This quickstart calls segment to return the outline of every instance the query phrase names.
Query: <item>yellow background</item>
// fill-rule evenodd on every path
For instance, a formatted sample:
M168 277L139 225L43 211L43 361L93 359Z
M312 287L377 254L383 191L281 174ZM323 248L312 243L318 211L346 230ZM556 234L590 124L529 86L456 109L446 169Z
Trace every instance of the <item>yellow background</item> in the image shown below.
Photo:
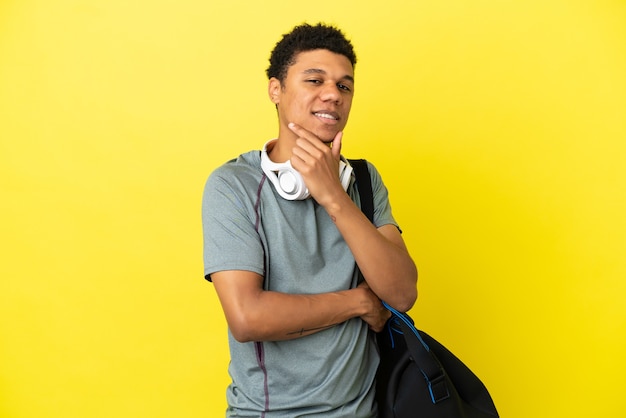
M0 211L2 244L0 270L0 416L13 418L68 417L223 417L228 358L225 323L211 284L202 279L200 201L204 181L213 168L243 151L258 148L277 133L276 112L266 96L265 70L269 52L282 33L298 23L324 21L340 25L353 40L358 54L356 98L345 138L344 155L371 159L382 172L406 240L420 269L420 299L412 312L419 326L442 341L482 378L505 418L625 417L626 287L626 2L617 0L389 1L371 4L359 0L315 3L169 0L3 0L0 4Z

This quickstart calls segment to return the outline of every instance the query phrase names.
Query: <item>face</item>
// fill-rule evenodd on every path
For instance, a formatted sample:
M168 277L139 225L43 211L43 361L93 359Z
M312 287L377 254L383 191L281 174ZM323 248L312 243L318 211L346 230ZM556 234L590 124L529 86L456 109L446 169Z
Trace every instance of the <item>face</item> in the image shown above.
M279 130L279 136L294 135L286 125L292 122L297 124L313 133L325 142L331 142L337 133L345 128L348 118L354 92L354 74L352 64L346 56L321 49L297 53L294 64L288 68L287 74L282 84L275 78L270 79L269 90L270 98L277 105L280 125Z

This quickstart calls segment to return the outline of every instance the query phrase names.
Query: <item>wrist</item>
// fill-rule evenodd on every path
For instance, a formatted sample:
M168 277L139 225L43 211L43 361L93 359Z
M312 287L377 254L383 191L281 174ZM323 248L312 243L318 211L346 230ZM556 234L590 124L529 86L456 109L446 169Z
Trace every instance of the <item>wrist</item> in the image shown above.
M362 316L368 314L371 310L372 303L370 298L371 296L371 291L366 287L360 286L355 288L356 294L356 316Z
M354 204L346 192L341 189L341 193L337 193L327 199L327 201L322 202L318 202L326 211L333 221L336 222L336 220L341 214L348 205L354 205Z

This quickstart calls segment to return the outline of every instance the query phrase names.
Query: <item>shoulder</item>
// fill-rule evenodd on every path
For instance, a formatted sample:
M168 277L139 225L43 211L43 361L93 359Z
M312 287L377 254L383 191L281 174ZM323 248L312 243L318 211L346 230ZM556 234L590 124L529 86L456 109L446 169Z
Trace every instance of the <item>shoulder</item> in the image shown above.
M366 161L367 165L370 176L373 180L376 179L380 179L381 177L380 173L376 167L371 161L367 160Z
M260 151L249 151L224 163L213 170L209 177L221 177L234 175L239 176L245 174L247 175L257 173L261 173L260 158Z
M245 187L249 186L251 182L254 183L258 182L262 176L262 170L260 164L260 151L250 151L226 162L212 171L208 177L205 188L209 188L218 187L218 188L226 186L236 188Z

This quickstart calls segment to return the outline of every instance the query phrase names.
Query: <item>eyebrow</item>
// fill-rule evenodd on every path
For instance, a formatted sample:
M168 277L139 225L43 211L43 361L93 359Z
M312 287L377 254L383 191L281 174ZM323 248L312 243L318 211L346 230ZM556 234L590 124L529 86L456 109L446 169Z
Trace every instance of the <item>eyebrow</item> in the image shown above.
M303 71L303 74L326 74L326 71L322 69L315 68L311 68ZM345 75L340 79L350 81L354 84L354 78L349 75Z

